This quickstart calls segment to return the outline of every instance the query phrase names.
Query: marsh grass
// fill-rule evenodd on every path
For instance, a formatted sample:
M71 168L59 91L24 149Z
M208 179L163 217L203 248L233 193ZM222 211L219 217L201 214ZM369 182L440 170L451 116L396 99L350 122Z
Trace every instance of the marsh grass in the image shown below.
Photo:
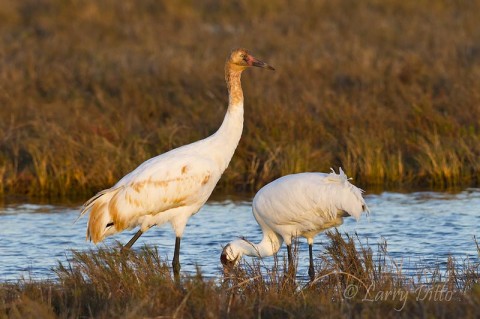
M244 134L231 163L219 185L218 191L255 190L279 176L299 171L324 171L341 165L360 187L454 187L479 184L480 126L480 53L479 38L480 3L476 1L441 1L431 2L410 0L364 1L251 1L126 1L0 0L0 193L17 193L39 196L87 196L111 185L146 159L178 146L206 137L218 128L224 115L227 102L222 62L233 47L244 46L277 68L276 72L249 71L243 78L246 100Z
M54 270L58 278L51 281L21 280L17 283L3 283L0 287L0 317L11 318L76 318L80 317L105 318L117 317L128 318L272 318L353 317L372 318L455 317L474 318L479 316L480 294L480 265L478 261L460 262L450 256L443 266L437 265L428 269L419 267L416 274L404 273L398 263L389 256L386 242L381 242L375 247L362 243L358 236L342 235L338 231L327 233L328 240L316 263L316 280L310 282L299 277L293 278L284 257L276 256L272 266L266 266L262 260L242 261L240 266L216 278L205 278L199 268L194 274L182 274L180 282L175 282L168 266L164 260L160 259L156 248L145 247L133 252L121 252L120 246L109 249L92 250L83 252L73 251L68 263L60 263ZM298 251L294 250L294 257L298 258Z

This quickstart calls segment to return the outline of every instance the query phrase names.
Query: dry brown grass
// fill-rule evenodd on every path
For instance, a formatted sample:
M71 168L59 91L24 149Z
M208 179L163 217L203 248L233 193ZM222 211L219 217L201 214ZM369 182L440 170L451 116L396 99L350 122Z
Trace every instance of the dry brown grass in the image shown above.
M480 126L480 27L480 5L478 1L351 0L329 1L244 0L234 1L158 1L0 0L0 193L26 193L34 195L88 195L112 184L147 158L181 145L209 136L220 125L227 101L223 75L223 62L230 49L240 46L247 47L277 68L277 72L248 72L244 77L246 100L246 117L244 134L234 157L220 184L220 190L254 190L278 176L299 171L322 171L341 166L363 187L405 185L447 187L479 184Z
M405 274L395 261L389 257L386 243L380 243L376 249L364 244L356 237L329 232L325 251L316 262L317 280L308 283L298 279L294 281L287 269L285 258L278 257L272 267L266 267L260 259L251 263L243 262L223 278L204 278L199 270L193 275L183 274L179 283L175 282L165 261L161 260L156 249L145 247L136 252L120 253L120 246L113 249L81 252L74 252L69 264L60 264L55 270L57 277L56 281L41 282L22 280L17 283L0 283L0 318L173 318L316 318L320 317L373 318L477 318L480 314L480 265L478 261L460 262L450 257L445 266L435 266L430 269L418 268L418 274Z

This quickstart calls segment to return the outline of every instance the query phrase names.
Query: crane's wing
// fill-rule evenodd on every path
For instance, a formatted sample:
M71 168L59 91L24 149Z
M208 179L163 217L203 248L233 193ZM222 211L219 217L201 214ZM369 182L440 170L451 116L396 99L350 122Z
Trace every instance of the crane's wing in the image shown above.
M271 227L278 225L295 225L302 224L307 228L336 219L339 213L345 212L358 219L363 211L368 209L362 196L362 190L351 184L341 169L338 175L333 170L331 174L317 173L304 173L288 175L278 179L267 185L258 192L254 200L254 215L258 215L262 219L271 223Z
M154 215L173 208L192 205L201 206L208 198L220 176L218 169L213 161L204 157L184 154L165 154L151 159L145 162L136 169L124 177L111 189L100 192L85 204L82 214L90 210L90 215L87 236L95 242L102 240L108 228L107 236L125 229L137 226L139 222L139 218L145 215Z
M121 206L132 207L131 212L142 215L156 214L175 207L191 205L209 196L214 186L219 178L219 174L218 169L213 161L207 158L189 155L177 156L173 158L163 158L162 161L153 161L126 176L128 178L122 186L122 189L112 200Z

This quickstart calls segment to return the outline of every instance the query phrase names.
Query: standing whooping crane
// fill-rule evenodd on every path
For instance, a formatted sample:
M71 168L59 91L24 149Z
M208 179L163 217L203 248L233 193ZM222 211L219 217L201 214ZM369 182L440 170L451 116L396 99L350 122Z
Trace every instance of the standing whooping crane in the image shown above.
M289 268L293 265L291 249L292 238L300 236L304 237L308 240L310 261L308 273L312 281L315 276L313 261L313 238L320 232L332 227L340 226L343 222L343 217L352 216L358 220L363 211L370 212L362 196L362 190L351 184L341 168L338 175L332 170L330 174L322 173L301 173L284 176L268 184L258 191L253 200L252 207L254 216L263 231L263 239L258 245L243 239L238 239L227 244L224 248L221 255L221 261L224 266L235 266L243 255L253 256L261 258L275 254L285 241L287 248Z
M271 66L257 59L244 49L235 49L228 57L225 66L225 78L228 90L229 104L223 123L216 133L202 140L169 151L146 161L121 179L111 188L101 191L84 204L80 216L90 211L86 238L97 244L106 237L140 225L140 229L124 248L130 248L141 235L152 226L170 222L176 236L174 255L172 262L174 274L178 279L180 269L179 254L181 238L188 220L191 216L197 213L207 200L229 163L239 142L243 127L244 100L241 84L241 72L252 66L273 70Z

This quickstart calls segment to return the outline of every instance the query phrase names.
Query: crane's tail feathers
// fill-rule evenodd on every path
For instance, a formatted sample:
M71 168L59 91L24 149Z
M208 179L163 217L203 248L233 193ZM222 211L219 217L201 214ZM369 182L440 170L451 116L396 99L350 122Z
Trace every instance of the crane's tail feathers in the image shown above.
M337 179L339 178L343 181L350 181L354 179L352 178L347 176L341 167L338 168L338 174L336 173L334 169L330 167L331 172L329 175L329 177L336 177Z
M88 200L82 205L82 208L79 215L75 220L74 223L75 223L83 216L89 211L94 204L96 200L104 195L110 191L112 190L110 189L106 189L99 192Z
M117 226L112 219L110 212L109 204L112 199L123 187L116 187L118 188L113 188L102 190L87 201L85 203L82 208L79 216L76 221L90 211L89 221L88 222L86 239L94 242L95 243L102 241L107 236L117 232Z
M353 179L346 176L348 175L346 175L341 167L339 167L339 173L337 174L333 168L329 168L331 169L331 173L328 175L328 179L331 181L342 182L347 182Z
M363 207L364 207L364 210L368 216L369 214L370 216L371 212L369 208L366 204L366 202Z
M362 211L366 212L367 215L369 215L370 211L362 195L365 191L350 183L351 178L348 178L340 166L338 175L332 167L331 172L328 176L327 179L331 182L342 184L351 192L356 200L351 203L357 203L361 205L361 211L360 211L357 209L350 209L346 211L358 220Z

